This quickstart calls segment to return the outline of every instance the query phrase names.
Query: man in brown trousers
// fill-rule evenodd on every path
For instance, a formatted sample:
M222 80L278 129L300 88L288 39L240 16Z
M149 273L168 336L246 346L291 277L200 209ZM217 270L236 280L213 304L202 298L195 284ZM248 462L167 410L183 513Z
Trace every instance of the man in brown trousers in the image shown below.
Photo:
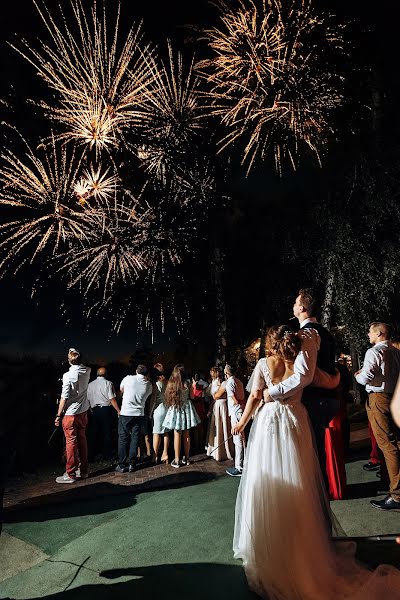
M366 353L362 369L355 374L356 381L365 386L368 396L366 405L369 421L378 445L383 453L386 463L390 481L389 495L382 501L371 501L372 506L380 510L393 511L400 511L400 432L393 420L390 410L390 404L400 371L400 351L391 345L391 326L382 322L372 322L368 334L370 342L373 346Z

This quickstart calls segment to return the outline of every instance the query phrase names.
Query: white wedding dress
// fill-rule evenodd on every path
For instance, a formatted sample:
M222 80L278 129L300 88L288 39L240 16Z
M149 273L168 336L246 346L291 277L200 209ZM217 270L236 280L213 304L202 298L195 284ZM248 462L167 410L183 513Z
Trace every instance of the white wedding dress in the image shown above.
M315 450L307 411L301 404L301 391L285 402L269 402L262 407L254 419L249 438L243 473L237 495L233 549L235 557L242 559L250 588L262 597L271 600L333 600L342 599L361 600L400 599L400 571L388 565L382 565L372 572L357 563L354 558L355 544L332 542L327 523L330 510ZM267 385L270 383L267 361L263 358L257 365Z

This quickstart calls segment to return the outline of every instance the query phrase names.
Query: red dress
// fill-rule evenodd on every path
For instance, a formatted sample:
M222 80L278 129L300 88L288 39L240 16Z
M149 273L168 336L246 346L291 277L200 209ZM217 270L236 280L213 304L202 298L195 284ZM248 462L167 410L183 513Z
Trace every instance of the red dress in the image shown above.
M344 424L347 419L347 407L345 394L339 389L340 399L340 407L338 412L330 422L325 431L326 468L329 486L329 495L331 500L335 500L344 499L346 488L345 455L343 429Z
M192 383L192 401L199 417L202 422L206 419L206 412L204 398L204 389L202 385L197 383Z

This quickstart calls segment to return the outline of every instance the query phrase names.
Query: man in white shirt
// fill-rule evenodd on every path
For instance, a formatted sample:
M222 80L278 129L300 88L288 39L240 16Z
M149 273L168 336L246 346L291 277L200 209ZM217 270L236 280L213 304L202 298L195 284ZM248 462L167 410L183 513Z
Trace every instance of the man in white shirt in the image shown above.
M390 410L390 404L400 372L400 351L390 344L391 326L382 322L373 322L370 326L368 336L373 347L366 352L362 369L354 374L358 383L365 386L368 396L366 407L370 424L378 445L384 456L390 481L389 495L383 501L371 501L372 506L380 510L393 511L400 511L400 438L399 431L394 422Z
M106 379L107 370L102 367L97 370L97 378L93 381L89 383L87 393L91 411L89 431L89 448L93 457L96 447L101 446L103 460L111 460L112 446L111 431L114 408L118 415L120 411L116 400L114 388L112 382Z
M224 369L226 381L220 388L215 395L215 399L219 399L226 391L228 411L231 421L232 428L239 422L242 416L245 403L245 396L243 383L235 376L235 371L233 367L227 364ZM240 477L243 471L244 451L244 435L240 433L233 435L233 439L235 451L235 466L227 469L226 473L233 477Z
M128 457L128 471L133 472L135 468L140 431L143 425L145 405L147 398L152 394L152 384L147 380L148 370L145 365L138 365L136 371L136 375L128 375L122 381L120 387L121 393L123 394L118 427L118 452L119 462L114 471L122 473L126 471L126 460Z
M68 361L71 368L63 376L61 399L54 425L59 426L62 418L62 426L64 431L66 443L66 472L61 476L56 478L56 483L74 483L77 478L86 479L88 475L88 464L86 430L88 416L89 402L87 396L87 391L91 368L81 364L81 353L72 347L68 353Z

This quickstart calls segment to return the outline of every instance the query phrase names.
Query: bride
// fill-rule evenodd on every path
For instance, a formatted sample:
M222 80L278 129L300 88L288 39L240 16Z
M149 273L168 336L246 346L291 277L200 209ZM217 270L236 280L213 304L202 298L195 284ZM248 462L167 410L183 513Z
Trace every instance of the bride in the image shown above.
M268 402L256 412L250 434L244 467L236 502L234 539L233 546L235 558L242 559L250 588L262 597L272 600L332 600L336 599L377 600L387 593L391 599L400 599L400 571L384 564L373 572L356 563L354 556L354 543L333 543L330 530L330 509L315 449L307 411L301 403L301 390L285 401ZM271 356L259 361L254 372L253 390L257 390L287 378L293 374L293 363L301 348L301 339L285 325L269 329L267 340ZM252 392L241 419L231 432L241 433L259 404L260 396Z

